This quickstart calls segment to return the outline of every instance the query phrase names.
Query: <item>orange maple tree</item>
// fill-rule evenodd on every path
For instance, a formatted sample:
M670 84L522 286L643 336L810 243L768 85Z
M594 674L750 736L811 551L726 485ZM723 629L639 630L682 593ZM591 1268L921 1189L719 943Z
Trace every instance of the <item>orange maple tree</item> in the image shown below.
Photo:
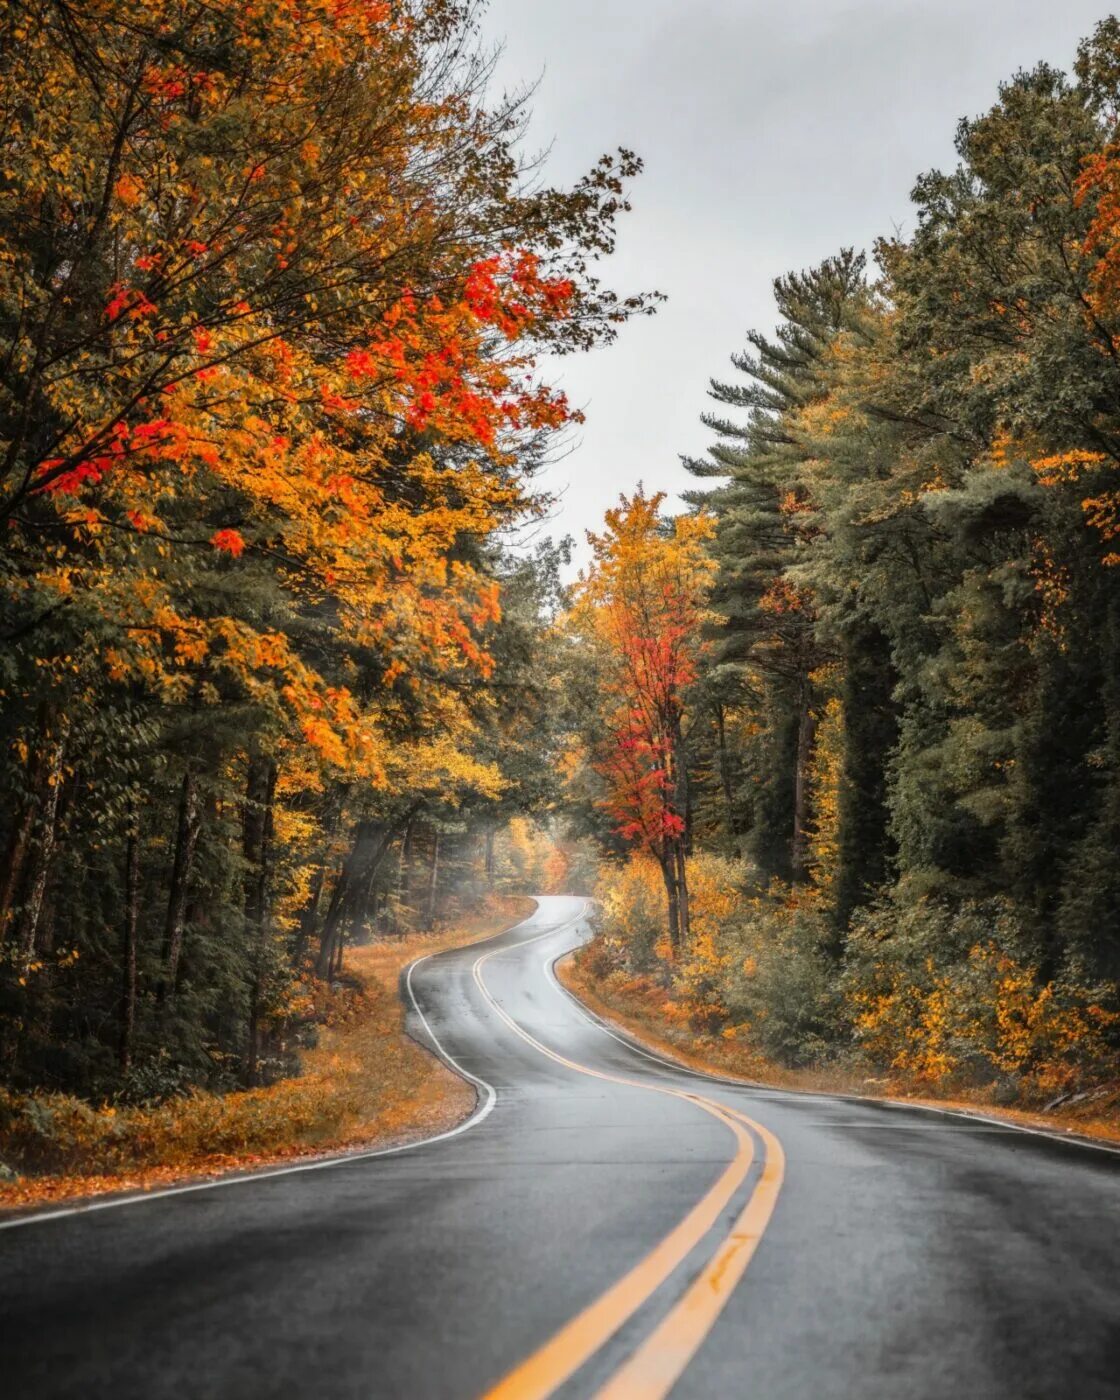
M0 513L15 551L52 531L61 543L48 567L13 570L17 608L31 618L80 597L119 633L104 651L113 678L132 676L182 694L206 656L256 689L269 688L303 735L329 757L345 751L373 776L385 769L345 687L329 686L283 632L237 613L198 612L180 584L182 554L197 572L211 551L229 567L264 562L298 608L331 609L335 628L355 646L380 650L388 680L431 670L488 667L479 633L499 615L495 586L460 555L459 540L487 535L533 507L517 467L531 442L575 417L564 398L534 377L535 348L589 343L630 312L587 276L587 258L606 246L623 170L606 161L571 195L522 192L509 148L511 111L490 112L478 99L482 68L464 52L456 5L265 1L185 4L91 0L65 22L47 5L19 31L24 65L3 96L11 129L21 135L29 93L35 92L36 140L25 142L6 222L36 218L50 247L48 275L16 241L0 264L0 298L26 307L12 357L13 389L0 474Z

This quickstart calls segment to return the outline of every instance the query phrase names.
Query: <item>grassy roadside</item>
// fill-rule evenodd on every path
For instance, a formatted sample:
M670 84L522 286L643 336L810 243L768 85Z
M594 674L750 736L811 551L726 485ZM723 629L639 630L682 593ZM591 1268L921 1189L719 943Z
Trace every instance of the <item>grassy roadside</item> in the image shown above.
M697 1032L687 1025L685 1013L667 990L650 979L615 973L602 977L591 975L580 950L564 958L556 968L560 982L590 1009L657 1052L688 1067L767 1086L894 1100L977 1113L1057 1133L1071 1133L1120 1144L1120 1085L1049 1112L1024 1110L994 1103L989 1093L931 1095L930 1086L895 1076L869 1077L852 1069L834 1066L811 1069L791 1069L768 1060L744 1040Z
M303 1056L304 1073L267 1087L222 1095L196 1094L151 1108L96 1109L61 1096L39 1099L34 1115L20 1114L14 1132L0 1139L0 1159L34 1164L34 1172L0 1184L0 1210L32 1206L126 1190L146 1189L294 1160L415 1140L449 1128L469 1114L475 1102L474 1090L407 1035L397 986L402 969L415 958L489 937L528 916L535 904L525 897L498 897L450 931L382 942L351 950L346 959L347 987L332 994L318 1045Z

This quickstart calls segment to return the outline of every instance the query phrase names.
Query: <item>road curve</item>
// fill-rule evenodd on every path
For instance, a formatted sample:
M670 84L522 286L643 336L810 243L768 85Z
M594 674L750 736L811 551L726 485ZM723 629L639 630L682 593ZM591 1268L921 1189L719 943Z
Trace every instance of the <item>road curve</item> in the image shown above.
M412 1027L477 1083L480 1108L465 1129L411 1149L30 1221L0 1231L0 1387L11 1398L376 1397L520 1400L547 1395L632 1400L747 1396L1045 1400L1120 1397L1120 1155L980 1121L824 1096L745 1088L691 1074L648 1057L595 1022L553 980L551 962L586 937L582 900L543 897L534 916L491 942L425 959L411 974Z

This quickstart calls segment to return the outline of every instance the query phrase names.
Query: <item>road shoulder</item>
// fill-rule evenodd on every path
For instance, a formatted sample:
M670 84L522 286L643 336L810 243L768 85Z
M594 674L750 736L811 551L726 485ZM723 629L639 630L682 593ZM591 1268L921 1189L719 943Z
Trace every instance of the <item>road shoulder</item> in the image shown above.
M959 1097L934 1097L898 1079L872 1079L838 1068L792 1069L768 1062L751 1047L737 1041L688 1031L662 997L661 1004L635 983L616 988L593 979L580 965L577 949L558 960L555 969L559 983L598 1019L644 1049L683 1068L752 1087L824 1094L917 1107L997 1121L1025 1130L1120 1151L1120 1121L1114 1116L1095 1116L1092 1102L1063 1111L1038 1112Z
M347 963L348 992L321 1033L319 1044L305 1055L302 1075L264 1088L220 1096L203 1094L131 1116L102 1112L121 1123L116 1147L105 1146L105 1122L94 1122L100 1145L90 1159L0 1182L0 1221L45 1208L71 1207L106 1196L119 1197L255 1174L265 1170L402 1147L454 1129L475 1111L476 1090L407 1032L398 988L403 968L418 958L492 938L526 918L536 905L529 897L500 897L447 932L380 942L349 951Z

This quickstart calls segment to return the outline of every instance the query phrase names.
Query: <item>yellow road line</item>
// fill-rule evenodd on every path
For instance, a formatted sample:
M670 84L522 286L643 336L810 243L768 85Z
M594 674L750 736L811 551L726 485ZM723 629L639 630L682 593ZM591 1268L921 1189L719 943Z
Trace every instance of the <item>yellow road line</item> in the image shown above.
M741 1124L759 1131L768 1147L768 1159L760 1187L766 1182L771 1142L777 1147L776 1139L743 1115L698 1094L631 1079L582 1065L545 1046L511 1018L489 993L482 976L482 968L490 958L510 949L495 949L477 959L472 969L473 978L488 1003L511 1030L540 1053L575 1072L631 1088L682 1099L721 1121L736 1137L736 1155L717 1181L669 1234L627 1274L486 1393L482 1400L544 1400L589 1359L655 1291L703 1238L746 1178L753 1159L753 1142ZM750 1258L748 1252L734 1277L736 1282ZM746 1215L746 1210L735 1225L737 1230ZM550 929L540 939L556 932Z
M783 1181L785 1161L780 1143L768 1130L736 1113L739 1119L752 1125L766 1144L766 1157L761 1179L723 1244L672 1310L597 1395L595 1400L660 1400L668 1394L709 1333L747 1267L768 1224Z

